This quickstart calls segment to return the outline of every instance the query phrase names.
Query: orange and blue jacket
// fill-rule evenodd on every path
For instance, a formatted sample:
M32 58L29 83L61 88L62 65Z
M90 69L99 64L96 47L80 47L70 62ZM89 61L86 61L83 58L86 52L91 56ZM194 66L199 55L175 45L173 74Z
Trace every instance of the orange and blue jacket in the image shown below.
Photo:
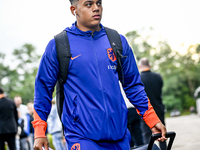
M101 24L101 31L96 31L93 33L89 31L84 32L78 29L74 23L71 27L66 28L69 40L70 48L72 56L69 63L67 80L64 86L64 97L65 95L62 117L62 122L64 126L64 132L66 138L75 136L79 136L83 138L88 138L92 140L118 140L124 137L127 126L127 109L122 95L120 89L118 75L116 68L117 64L116 57L113 52L105 31ZM34 106L35 111L33 124L35 131L35 138L42 137L46 137L45 133L47 126L46 121L50 112L52 96L59 72L59 64L57 58L56 48L54 38L48 44L41 60L35 81ZM122 65L124 76L124 81L123 88L129 100L136 108L144 121L152 128L156 123L160 122L148 99L144 89L132 50L124 36L120 35L123 48L123 55L128 57L122 59Z

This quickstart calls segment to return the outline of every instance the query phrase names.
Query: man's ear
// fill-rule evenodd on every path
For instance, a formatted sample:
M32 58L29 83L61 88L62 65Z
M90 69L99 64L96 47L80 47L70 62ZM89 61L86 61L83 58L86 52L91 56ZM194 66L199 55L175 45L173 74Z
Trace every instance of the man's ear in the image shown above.
M76 8L73 4L70 8L71 12L75 17L76 14Z

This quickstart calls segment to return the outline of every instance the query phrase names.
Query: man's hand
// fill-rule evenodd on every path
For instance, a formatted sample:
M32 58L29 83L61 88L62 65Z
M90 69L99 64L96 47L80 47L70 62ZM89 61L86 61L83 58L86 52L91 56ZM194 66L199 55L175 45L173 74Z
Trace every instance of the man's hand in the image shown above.
M47 150L48 150L48 142L47 138L36 138L34 141L34 150L43 150L42 147L46 148L44 149Z
M168 139L165 137L165 135L167 131L165 126L160 122L158 123L151 129L153 134L161 133L162 135L162 137L157 139L159 140L157 141L162 141L162 142Z

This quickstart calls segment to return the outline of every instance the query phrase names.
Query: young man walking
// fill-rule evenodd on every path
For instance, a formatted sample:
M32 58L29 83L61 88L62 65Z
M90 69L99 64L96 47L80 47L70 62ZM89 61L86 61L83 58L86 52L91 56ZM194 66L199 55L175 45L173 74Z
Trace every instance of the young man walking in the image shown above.
M65 139L67 140L69 150L129 150L130 133L127 129L127 109L122 95L120 90L118 73L116 69L117 61L110 44L107 35L103 26L100 22L102 17L102 0L70 0L71 4L70 10L77 20L72 26L65 29L68 35L70 49L72 56L69 63L67 79L64 85L64 100L62 118L62 122L64 126ZM35 83L34 110L35 108L33 125L35 129L35 139L34 146L35 150L42 150L42 146L44 146L45 150L48 150L48 142L45 133L47 125L46 121L51 109L52 92L54 91L54 87L58 78L59 70L59 66L56 49L55 41L53 38L47 46L40 63ZM147 98L143 85L140 79L140 75L131 49L124 36L120 35L122 43L123 51L122 55L127 57L122 59L122 65L124 77L124 81L123 88L130 102L135 106L142 118L150 127L153 133L161 132L162 136L159 140L163 141L165 138L166 129L163 124L159 120Z

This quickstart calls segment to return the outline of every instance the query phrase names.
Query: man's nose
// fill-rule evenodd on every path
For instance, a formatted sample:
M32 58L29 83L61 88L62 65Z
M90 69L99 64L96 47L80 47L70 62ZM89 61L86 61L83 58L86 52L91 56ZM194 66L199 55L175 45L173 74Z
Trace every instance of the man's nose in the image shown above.
M93 11L99 11L99 6L96 4L94 4L93 7Z

